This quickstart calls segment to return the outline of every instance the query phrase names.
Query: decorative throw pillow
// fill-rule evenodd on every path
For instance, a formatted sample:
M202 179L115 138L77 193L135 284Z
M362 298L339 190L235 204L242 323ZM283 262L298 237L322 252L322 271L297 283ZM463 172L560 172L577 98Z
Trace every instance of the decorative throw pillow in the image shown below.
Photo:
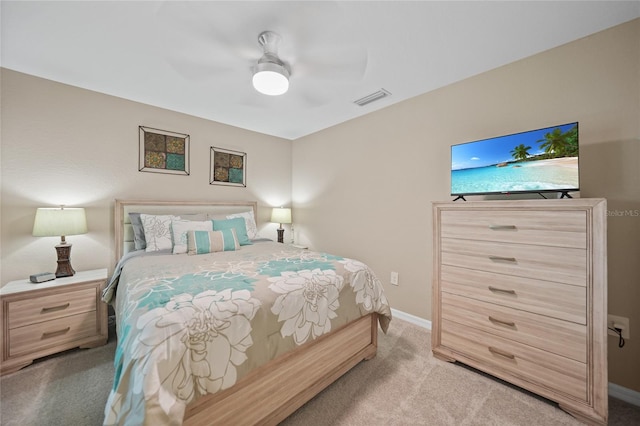
M188 251L189 256L190 255L202 254L225 251L233 251L239 249L239 243L234 228L217 231L207 231L191 230L187 231Z
M194 213L192 214L180 214L179 217L180 219L194 221L202 221L209 220L208 215L205 213Z
M134 237L134 242L135 250L141 250L146 248L146 242L144 233L144 229L140 217L140 213L129 213L130 221L133 229Z
M178 254L187 253L187 232L191 230L208 231L213 231L213 226L212 222L208 220L204 221L198 221L179 219L173 219L171 222L173 241L173 254Z
M236 218L223 220L213 220L213 231L229 229L234 229L236 233L238 241L240 245L248 245L252 244L247 234L247 231L244 219L240 217Z
M140 217L144 230L146 245L145 251L149 252L163 250L171 250L172 248L171 221L178 218L172 215L156 215L140 214Z
M253 210L248 211L240 213L233 214L226 216L227 219L231 219L240 217L244 219L247 232L248 238L253 240L254 239L259 238L258 232Z

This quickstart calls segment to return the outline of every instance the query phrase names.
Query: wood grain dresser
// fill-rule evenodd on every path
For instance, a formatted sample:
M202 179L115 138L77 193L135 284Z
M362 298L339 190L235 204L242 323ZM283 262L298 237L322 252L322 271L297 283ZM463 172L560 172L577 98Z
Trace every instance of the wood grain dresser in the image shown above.
M605 199L550 199L546 200L484 201L433 203L434 233L434 262L432 344L434 356L447 361L459 361L556 402L563 409L584 422L591 424L606 424L608 415L606 326L607 308L606 205Z
M81 271L72 276L37 284L31 283L28 279L9 282L0 289L0 316L2 320L0 342L0 372L4 374L16 371L32 363L34 359L76 347L89 348L104 345L108 339L107 320L107 305L101 301L101 292L107 278L107 269L100 269L89 271Z

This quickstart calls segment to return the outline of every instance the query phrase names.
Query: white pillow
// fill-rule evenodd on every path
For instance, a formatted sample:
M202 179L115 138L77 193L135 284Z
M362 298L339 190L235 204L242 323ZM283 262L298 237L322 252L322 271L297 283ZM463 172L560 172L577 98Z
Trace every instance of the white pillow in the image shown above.
M171 222L173 241L173 254L178 254L187 253L187 231L213 231L213 222L209 220L205 221L197 221L174 218Z
M253 210L249 210L251 211L233 214L226 216L227 219L231 219L241 217L245 220L246 228L249 239L255 239L260 237L258 234L256 222L254 216Z
M140 217L145 235L146 245L147 245L145 251L148 252L171 249L172 247L171 222L177 216L169 215L158 215L140 214Z

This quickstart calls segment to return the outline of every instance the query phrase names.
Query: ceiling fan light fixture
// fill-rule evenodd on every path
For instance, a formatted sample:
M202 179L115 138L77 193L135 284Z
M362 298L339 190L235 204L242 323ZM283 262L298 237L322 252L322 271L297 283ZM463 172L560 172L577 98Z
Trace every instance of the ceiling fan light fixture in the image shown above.
M289 87L289 72L285 67L276 63L268 62L262 62L257 64L255 68L252 82L255 89L262 94L273 96L281 95L287 92Z

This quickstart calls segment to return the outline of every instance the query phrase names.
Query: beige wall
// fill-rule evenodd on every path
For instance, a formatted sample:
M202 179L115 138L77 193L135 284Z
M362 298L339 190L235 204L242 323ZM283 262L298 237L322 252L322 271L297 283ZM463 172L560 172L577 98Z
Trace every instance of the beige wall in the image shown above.
M293 198L297 240L315 248L358 258L368 263L383 281L393 308L431 320L431 277L432 271L431 200L449 200L449 149L452 144L576 120L580 122L582 197L608 197L610 213L623 212L609 219L609 313L630 317L632 338L623 349L618 349L611 337L609 351L610 381L640 392L640 247L640 217L623 215L640 207L640 20L629 23L404 102L292 142L52 82L2 69L1 222L1 283L36 272L55 269L55 238L37 238L30 236L36 207L59 204L87 207L90 234L68 238L73 243L72 262L77 270L112 266L113 199L117 197L234 200L258 199L263 233L267 236L275 235L275 226L268 223L269 206L288 204ZM139 124L191 134L191 176L177 176L137 172ZM217 146L248 152L248 185L246 189L208 185L209 146ZM400 272L400 286L392 287L388 282L390 271Z
M293 145L293 193L298 239L310 243L313 248L359 258L369 264L383 282L393 308L431 320L432 243L431 201L449 200L449 172L450 148L453 144L574 121L580 121L582 197L606 197L611 215L608 224L609 276L609 313L630 318L632 337L623 349L616 348L617 339L610 337L609 360L610 381L640 392L640 276L640 159L640 19L631 22L389 107L298 140ZM389 285L390 271L399 271L399 287Z
M36 238L31 235L36 207L63 205L86 207L89 234L67 237L73 245L71 257L73 267L78 270L108 267L113 269L113 206L115 198L225 200L256 200L259 204L259 217L265 236L275 237L277 225L269 224L270 206L290 205L291 189L291 142L206 120L105 95L3 69L1 77L2 106L1 177L2 190L1 225L1 283L24 278L33 273L56 270L55 244L60 240L56 237ZM191 145L190 176L138 172L138 125L190 134ZM247 153L247 188L209 185L209 146L222 147Z

